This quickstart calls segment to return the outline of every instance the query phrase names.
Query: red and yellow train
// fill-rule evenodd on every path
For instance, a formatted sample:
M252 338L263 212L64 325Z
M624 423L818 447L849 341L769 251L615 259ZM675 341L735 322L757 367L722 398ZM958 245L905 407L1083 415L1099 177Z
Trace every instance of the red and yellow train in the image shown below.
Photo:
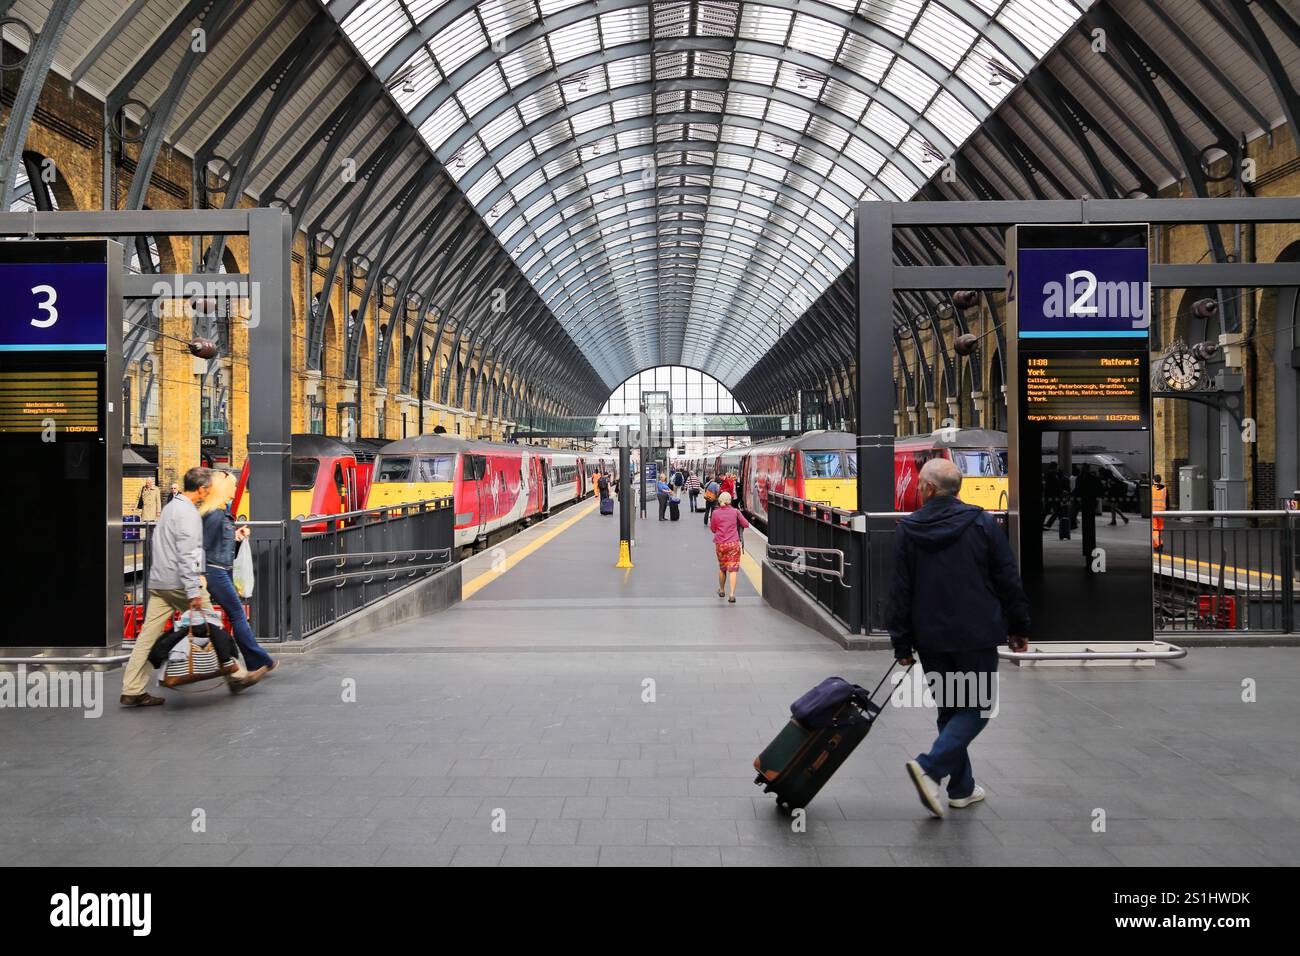
M485 540L492 533L516 523L528 523L561 505L587 496L595 489L592 477L598 468L603 473L612 467L612 461L595 455L520 444L506 444L463 439L445 435L427 435L394 441L380 449L367 506L371 508L450 496L455 500L455 546L468 547Z
M857 464L856 437L846 432L816 431L791 439L779 439L727 450L710 457L683 462L705 480L715 474L735 476L740 507L753 518L767 522L767 494L775 492L822 503L845 510L857 510ZM895 439L895 508L899 511L913 511L920 506L917 485L919 470L929 458L944 457L956 463L964 476L960 496L963 501L994 511L1007 507L1006 433L998 431L960 428Z

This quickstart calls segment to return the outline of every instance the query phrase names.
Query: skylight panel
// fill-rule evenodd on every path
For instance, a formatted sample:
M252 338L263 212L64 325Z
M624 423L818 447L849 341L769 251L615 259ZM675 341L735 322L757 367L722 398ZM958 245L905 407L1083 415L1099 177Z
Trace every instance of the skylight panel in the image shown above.
M937 60L951 71L979 37L976 30L958 18L938 3L931 2L920 17L909 41Z
M431 38L428 45L444 74L449 74L488 46L487 40L472 9Z
M365 0L343 21L342 28L366 61L372 65L378 62L386 52L394 46L401 37L410 31L413 25L397 0Z

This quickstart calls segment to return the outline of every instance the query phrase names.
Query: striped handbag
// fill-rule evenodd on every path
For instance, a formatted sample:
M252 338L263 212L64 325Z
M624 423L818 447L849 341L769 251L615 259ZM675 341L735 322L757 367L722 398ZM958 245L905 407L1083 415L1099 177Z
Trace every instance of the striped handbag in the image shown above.
M191 624L187 635L172 653L165 666L160 682L165 687L174 688L213 679L238 670L238 663L232 659L223 666L219 659L214 645L207 634L205 625L203 634L197 634L195 626Z

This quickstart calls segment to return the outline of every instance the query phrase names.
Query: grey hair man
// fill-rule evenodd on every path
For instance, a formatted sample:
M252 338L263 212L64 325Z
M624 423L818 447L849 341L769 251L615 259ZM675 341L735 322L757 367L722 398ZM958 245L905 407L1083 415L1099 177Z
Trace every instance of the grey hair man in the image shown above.
M147 657L174 613L188 609L203 610L215 615L203 578L205 567L202 526L198 507L207 497L211 488L211 471L195 466L184 474L182 492L170 500L162 510L150 541L150 564L145 619L125 669L120 703L127 707L158 706L166 701L146 692L151 668ZM236 690L243 687L237 683L232 685ZM244 680L239 674L234 679Z
M998 645L1009 642L1013 650L1025 650L1030 626L1029 605L1007 538L991 514L959 500L963 475L953 462L938 457L925 463L918 478L922 507L899 523L894 539L893 576L887 623L897 661L904 666L914 664L917 654L938 704L938 736L930 750L905 765L923 805L936 817L944 816L939 784L946 776L949 808L964 808L984 799L984 789L975 783L967 748L987 723L989 702L984 698L996 681ZM958 699L957 688L978 689L980 700Z

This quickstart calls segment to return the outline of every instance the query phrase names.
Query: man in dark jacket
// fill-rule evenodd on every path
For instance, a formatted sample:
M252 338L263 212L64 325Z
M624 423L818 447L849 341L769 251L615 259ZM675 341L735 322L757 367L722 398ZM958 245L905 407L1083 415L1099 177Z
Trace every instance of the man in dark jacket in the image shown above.
M929 752L907 762L907 770L924 806L937 818L944 815L939 782L948 777L948 807L962 808L984 799L984 790L975 784L967 748L987 723L988 694L996 679L998 646L1008 641L1014 651L1026 650L1030 608L1008 541L992 515L957 500L962 474L950 460L933 459L924 465L918 479L922 508L901 521L895 534L893 578L889 611L889 629L896 659L907 667L917 654L938 704L938 736Z

